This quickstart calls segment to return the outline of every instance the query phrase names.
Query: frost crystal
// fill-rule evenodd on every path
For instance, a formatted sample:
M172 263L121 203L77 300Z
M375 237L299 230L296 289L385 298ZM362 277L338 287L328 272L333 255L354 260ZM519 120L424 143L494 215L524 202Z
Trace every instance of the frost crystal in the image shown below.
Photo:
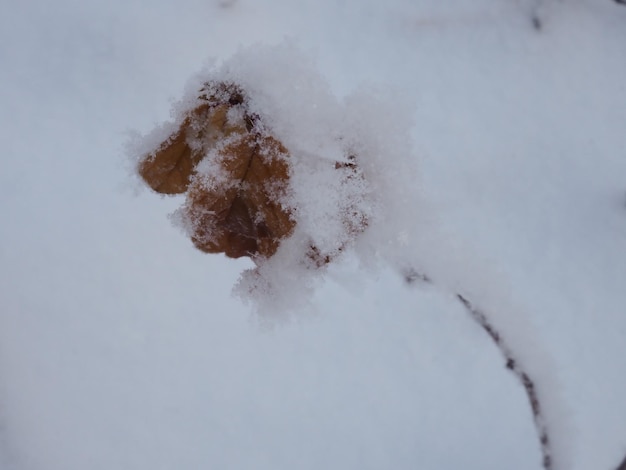
M139 157L138 172L151 188L163 194L186 194L186 201L174 217L183 227L197 248L207 253L222 253L233 258L248 256L258 267L243 277L237 290L270 298L307 289L314 274L361 239L371 252L379 252L383 245L393 244L401 230L407 238L410 228L395 229L391 223L368 238L365 234L384 219L381 208L393 213L393 202L405 199L395 196L393 178L402 185L397 169L390 164L398 153L398 142L407 151L405 136L408 125L393 127L393 133L385 133L385 127L398 121L379 103L374 103L365 95L341 103L305 59L289 45L271 48L256 48L241 52L219 68L205 72L194 81L186 95L176 107L174 131ZM145 141L156 142L151 134Z

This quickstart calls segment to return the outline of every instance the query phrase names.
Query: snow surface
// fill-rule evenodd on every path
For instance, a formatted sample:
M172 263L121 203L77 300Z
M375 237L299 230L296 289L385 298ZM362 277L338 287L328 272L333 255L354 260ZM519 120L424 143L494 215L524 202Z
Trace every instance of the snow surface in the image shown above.
M320 0L89 2L33 0L1 6L0 24L0 122L5 158L0 183L0 467L9 470L147 469L200 468L257 469L317 468L540 469L540 457L526 396L483 331L475 325L452 295L461 291L487 311L537 378L562 469L612 469L626 455L626 131L626 8L601 0L542 1ZM362 120L342 125L371 130L366 139L391 146L388 152L376 151L369 170L385 218L312 285L308 296L277 323L230 294L249 261L202 255L167 218L182 201L139 190L124 148L131 130L144 134L168 119L172 101L182 96L191 76L254 50L277 51L288 44L294 59L286 64L256 62L272 79L277 98L291 83L287 65L300 63L327 88L324 99L343 104ZM328 123L303 106L329 107L307 93L296 104L302 120L284 134L305 149L324 144ZM394 267L417 265L438 284L408 289Z

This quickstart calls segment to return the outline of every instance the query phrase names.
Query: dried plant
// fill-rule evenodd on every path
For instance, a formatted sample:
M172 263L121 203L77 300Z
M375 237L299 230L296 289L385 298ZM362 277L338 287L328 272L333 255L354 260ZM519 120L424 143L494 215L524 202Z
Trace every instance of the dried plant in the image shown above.
M137 168L145 182L155 191L165 194L188 193L183 212L191 223L191 238L196 247L207 253L223 253L232 258L247 256L254 258L273 256L281 239L292 234L294 223L290 209L280 202L280 197L287 189L289 182L289 154L282 144L258 125L258 117L249 113L243 91L235 84L209 83L201 92L198 105L190 111L178 130L159 146L157 152L145 156ZM211 151L213 168L208 174L198 174L197 167Z

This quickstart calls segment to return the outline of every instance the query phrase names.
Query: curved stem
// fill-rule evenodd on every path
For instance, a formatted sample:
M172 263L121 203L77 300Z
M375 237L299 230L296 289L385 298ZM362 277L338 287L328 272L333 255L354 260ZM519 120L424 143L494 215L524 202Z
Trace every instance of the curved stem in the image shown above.
M505 360L506 367L516 376L523 387L529 401L533 416L533 421L540 444L543 468L547 470L553 470L553 460L551 448L551 440L543 413L543 408L536 389L535 382L523 366L501 334L488 319L485 313L472 304L469 299L459 293L455 293L456 298L470 315L473 320L486 332L500 352ZM406 282L411 283L418 281L434 284L428 276L413 269L409 269L404 275ZM626 459L623 464L616 470L626 470Z
M456 297L471 316L489 336L500 351L506 362L506 366L518 379L522 385L528 398L531 408L535 427L540 443L542 455L542 461L544 469L549 470L553 468L553 464L551 448L551 441L543 414L543 409L537 393L534 380L530 376L524 369L520 362L515 356L498 331L489 321L483 312L475 307L462 295L457 293Z

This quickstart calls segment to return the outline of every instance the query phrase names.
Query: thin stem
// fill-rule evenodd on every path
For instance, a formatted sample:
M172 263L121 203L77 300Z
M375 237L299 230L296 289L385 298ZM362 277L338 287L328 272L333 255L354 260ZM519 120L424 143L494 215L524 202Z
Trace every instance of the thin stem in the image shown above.
M455 293L456 298L470 315L473 320L487 333L502 355L505 360L506 367L516 376L526 392L533 415L533 420L539 441L542 455L542 463L545 470L553 470L553 461L551 449L551 441L543 413L543 408L536 389L535 382L524 368L521 362L515 355L501 334L488 319L484 312L477 308L463 295ZM409 269L404 275L406 283L413 283L417 281L433 284L430 277L413 269ZM626 470L626 458L623 464L616 470Z
M544 469L549 470L553 468L553 464L551 448L551 441L543 414L543 409L537 393L534 380L530 376L524 369L520 362L515 356L499 332L489 321L483 312L475 307L462 294L456 294L456 297L461 303L474 320L478 323L489 336L500 351L506 362L506 366L518 379L522 385L528 398L532 411L535 428L539 439L542 455L542 461Z

